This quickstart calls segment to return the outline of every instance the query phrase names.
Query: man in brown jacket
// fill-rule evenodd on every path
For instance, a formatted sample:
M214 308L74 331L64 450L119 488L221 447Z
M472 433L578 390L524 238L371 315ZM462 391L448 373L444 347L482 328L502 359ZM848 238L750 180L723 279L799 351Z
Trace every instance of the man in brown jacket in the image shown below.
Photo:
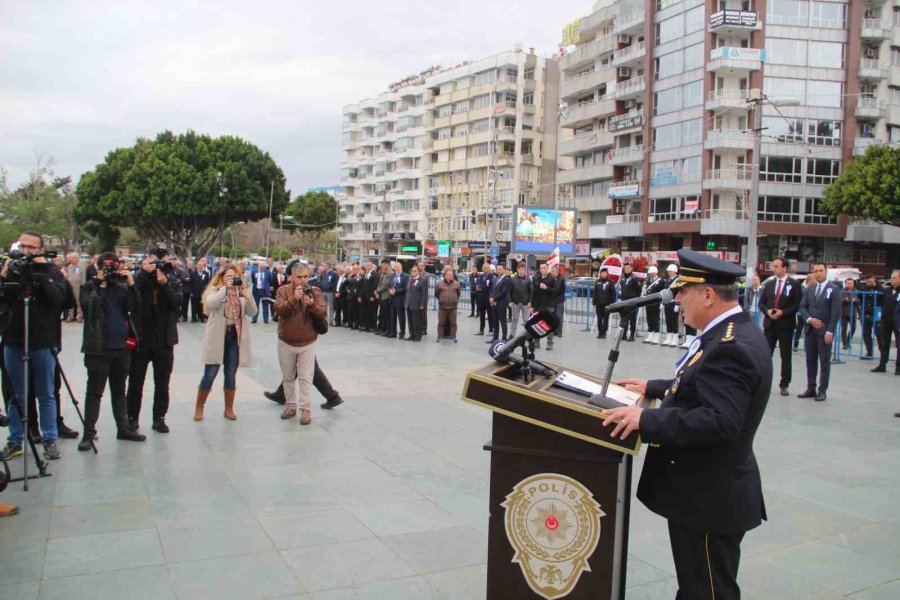
M299 380L300 424L305 425L311 423L310 401L315 362L315 343L317 335L314 325L314 319L324 319L326 314L326 305L320 289L308 286L309 266L299 262L293 269L291 282L279 288L276 296L275 311L278 316L278 354L282 375L286 402L281 417L287 420L297 415L297 400L295 394L295 379Z

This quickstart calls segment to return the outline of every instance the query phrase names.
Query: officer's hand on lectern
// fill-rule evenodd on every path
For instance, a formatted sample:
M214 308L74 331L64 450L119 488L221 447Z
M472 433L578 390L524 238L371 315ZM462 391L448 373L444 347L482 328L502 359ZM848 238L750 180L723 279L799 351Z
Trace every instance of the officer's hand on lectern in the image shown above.
M626 406L617 408L609 409L604 410L605 418L602 426L616 425L610 436L614 440L617 436L621 439L625 439L634 431L638 431L640 427L640 418L644 409L637 407Z
M617 385L624 387L629 391L640 393L642 395L646 393L647 381L646 379L632 378L624 379L617 382Z

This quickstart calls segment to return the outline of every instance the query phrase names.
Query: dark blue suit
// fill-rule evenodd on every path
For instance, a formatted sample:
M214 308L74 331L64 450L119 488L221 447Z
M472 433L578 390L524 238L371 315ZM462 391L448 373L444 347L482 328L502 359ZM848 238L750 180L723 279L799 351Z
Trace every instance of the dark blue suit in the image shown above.
M388 294L392 290L389 318L387 337L393 337L398 335L404 338L406 331L405 295L406 295L409 275L402 273L392 275Z
M497 276L492 283L489 289L490 299L493 300L493 304L490 308L491 327L493 331L493 340L500 339L500 330L502 327L502 339L507 339L507 322L506 320L507 308L510 301L510 295L512 283L510 277L505 274L501 277Z
M836 334L836 329L842 315L842 297L841 290L831 282L809 285L804 292L799 311L803 321L808 323L812 317L821 320L825 326L820 330L809 325L804 340L807 371L807 391L812 392L816 390L817 371L821 368L821 377L819 381L818 394L822 395L826 393L829 384L831 357L831 344L834 340L826 344L824 337L826 333Z
M252 272L251 277L252 292L257 308L257 315L253 317L252 322L256 324L260 311L261 298L271 298L272 272L267 268L261 271L257 270ZM262 304L262 311L264 323L268 323L269 319L269 303L267 302Z
M490 311L490 307L489 302L491 289L495 276L491 273L488 274L481 274L477 277L475 290L476 296L479 319L479 330L482 334L484 331L486 317L490 322L490 327L494 326L489 315Z

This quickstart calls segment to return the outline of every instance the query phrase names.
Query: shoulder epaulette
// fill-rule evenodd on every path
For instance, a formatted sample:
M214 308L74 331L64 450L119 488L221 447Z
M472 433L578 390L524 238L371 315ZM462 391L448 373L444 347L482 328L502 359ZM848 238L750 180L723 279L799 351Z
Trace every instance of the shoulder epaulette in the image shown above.
M725 334L721 341L724 342L731 342L735 340L734 333L734 322L729 322L727 325Z

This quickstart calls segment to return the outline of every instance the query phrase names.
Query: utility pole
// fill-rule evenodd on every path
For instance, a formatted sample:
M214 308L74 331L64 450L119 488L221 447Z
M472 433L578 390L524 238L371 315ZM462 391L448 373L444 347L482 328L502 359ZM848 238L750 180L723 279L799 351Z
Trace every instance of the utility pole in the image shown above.
M559 164L559 152L561 132L561 120L568 115L567 105L561 101L557 109L556 134L556 144L554 172L554 182L553 211L554 219L553 240L554 252L556 248L558 240L558 211L559 195L558 174L560 169Z
M754 135L753 153L751 171L751 185L749 197L749 207L748 230L746 261L746 280L749 284L756 273L758 262L758 207L760 170L761 162L761 137L762 133L761 122L761 105L763 98L751 100Z
M381 230L380 256L380 260L384 260L386 257L386 211L386 195L387 191L385 187L382 192L381 215L382 215Z
M273 208L274 186L274 179L271 183L270 194L270 200L268 218L267 227L265 237L266 257L269 257L269 235L271 227L272 212Z

